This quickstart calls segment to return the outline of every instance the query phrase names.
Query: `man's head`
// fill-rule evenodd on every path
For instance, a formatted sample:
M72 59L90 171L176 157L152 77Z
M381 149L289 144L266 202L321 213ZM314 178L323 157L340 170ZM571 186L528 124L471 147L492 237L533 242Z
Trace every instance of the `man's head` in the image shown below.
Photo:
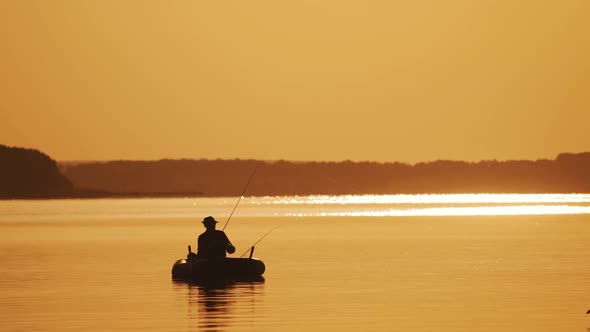
M217 222L212 216L207 216L209 217L204 218L202 222L207 229L215 229Z

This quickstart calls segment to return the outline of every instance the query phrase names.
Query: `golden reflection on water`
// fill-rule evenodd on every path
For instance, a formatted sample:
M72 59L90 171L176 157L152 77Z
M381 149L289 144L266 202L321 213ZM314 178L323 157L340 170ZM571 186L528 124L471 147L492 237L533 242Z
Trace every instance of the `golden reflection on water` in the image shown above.
M306 216L352 216L359 217L363 216L372 217L399 216L473 216L532 215L557 215L580 214L590 214L590 206L543 205L522 205L518 206L495 206L473 207L424 208L418 209L413 208L407 209L364 210L360 211L322 212L315 214L309 214L301 213L290 215L299 217Z
M334 196L324 195L261 197L243 197L237 210L237 215L245 217L271 217L372 216L467 216L490 215L547 215L570 214L590 214L590 194L425 194L423 195L350 195ZM148 219L194 217L196 213L215 216L222 219L227 218L237 198L222 197L218 198L133 199L77 200L62 200L57 202L49 200L27 201L0 201L0 221L13 222L24 222L46 220L58 220L63 222L93 219L97 220L104 219L113 220L135 218Z
M356 216L378 217L393 216L472 216L533 215L590 214L590 195L584 194L435 194L433 195L359 195L291 197L283 199L271 199L277 203L297 205L301 204L320 205L323 209L300 211L287 214L291 216Z
M268 204L276 204L280 205L287 204L337 204L348 205L352 204L356 205L363 204L457 204L480 203L488 204L499 203L506 203L510 204L523 203L539 204L544 203L590 203L590 194L418 194L412 195L400 194L398 195L320 195L298 196L268 197L261 203Z
M203 331L218 331L230 329L234 325L238 325L242 328L255 325L257 318L256 313L256 308L262 300L264 288L264 279L250 282L221 282L191 283L183 281L173 281L175 290L180 293L185 293L185 297L188 305L188 317L192 325Z
M590 214L459 216L421 216L410 217L366 216L367 211L460 208L569 207L589 205L575 196L562 195L549 203L467 203L453 204L375 203L364 196L362 204L251 204L267 200L280 200L285 198L245 198L226 231L240 254L272 227L279 227L256 246L256 257L265 261L265 283L224 285L220 288L171 282L171 267L176 260L185 257L187 244L194 245L202 227L200 220L211 211L230 211L236 200L222 199L126 200L112 201L43 201L6 203L12 208L0 211L0 331L226 331L417 331L540 332L585 331L590 327L590 315L584 314L590 307ZM321 216L273 217L275 211L282 213L301 211L306 213L359 212L364 215L356 217ZM193 207L190 217L176 218L175 208L185 209L185 205ZM84 210L81 214L64 219L69 212ZM313 198L294 198L299 201Z

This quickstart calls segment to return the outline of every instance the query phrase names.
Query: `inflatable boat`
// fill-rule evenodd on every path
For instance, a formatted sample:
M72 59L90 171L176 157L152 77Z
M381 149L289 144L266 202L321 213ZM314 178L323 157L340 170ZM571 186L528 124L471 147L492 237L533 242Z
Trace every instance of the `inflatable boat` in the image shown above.
M263 261L252 257L254 249L252 246L249 258L201 258L192 252L189 245L189 253L186 259L177 260L172 267L172 278L176 280L185 280L189 281L200 280L217 280L254 281L260 279L265 271L265 265Z
M254 258L226 258L204 259L192 259L181 259L175 262L172 269L172 278L178 280L255 280L262 277L265 270L265 266L262 260Z

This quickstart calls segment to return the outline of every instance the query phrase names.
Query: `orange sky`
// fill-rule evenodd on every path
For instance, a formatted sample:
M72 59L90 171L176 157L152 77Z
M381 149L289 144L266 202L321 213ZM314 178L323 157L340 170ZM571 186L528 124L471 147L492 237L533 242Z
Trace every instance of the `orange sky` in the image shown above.
M165 158L242 158L304 160L360 160L416 162L438 159L522 159L553 158L558 152L590 152L590 0L539 1L535 0L475 1L471 0L361 1L150 1L146 0L52 1L17 0L0 2L0 144L38 148L59 160L153 159Z

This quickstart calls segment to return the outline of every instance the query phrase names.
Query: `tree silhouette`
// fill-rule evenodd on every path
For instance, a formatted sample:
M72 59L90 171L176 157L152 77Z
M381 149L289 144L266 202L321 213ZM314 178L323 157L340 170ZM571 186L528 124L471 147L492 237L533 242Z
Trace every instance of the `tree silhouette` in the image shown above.
M61 174L56 162L46 155L37 150L11 147L0 145L0 198L41 198L62 197L67 196L72 194L73 188L72 184L66 177Z

